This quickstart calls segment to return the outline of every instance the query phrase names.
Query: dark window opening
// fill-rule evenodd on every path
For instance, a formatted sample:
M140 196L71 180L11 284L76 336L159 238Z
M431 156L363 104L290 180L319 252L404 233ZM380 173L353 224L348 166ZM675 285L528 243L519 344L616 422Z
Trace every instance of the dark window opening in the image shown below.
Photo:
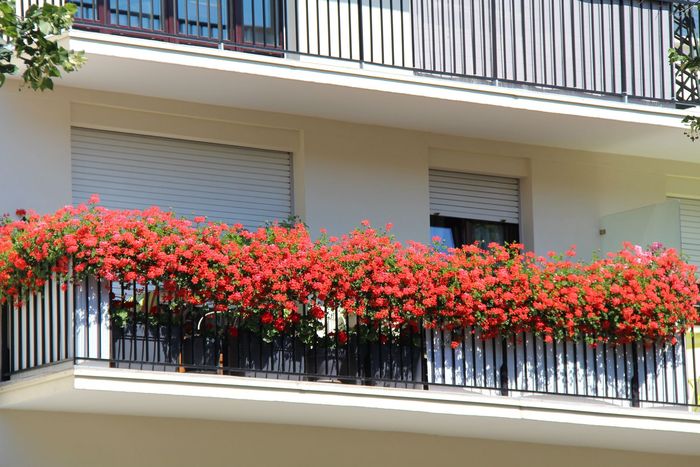
M519 225L514 223L487 221L481 220L456 218L443 216L438 214L430 216L431 237L441 237L443 244L447 247L457 247L478 242L482 247L486 247L490 243L496 243L502 245L509 243L519 242Z

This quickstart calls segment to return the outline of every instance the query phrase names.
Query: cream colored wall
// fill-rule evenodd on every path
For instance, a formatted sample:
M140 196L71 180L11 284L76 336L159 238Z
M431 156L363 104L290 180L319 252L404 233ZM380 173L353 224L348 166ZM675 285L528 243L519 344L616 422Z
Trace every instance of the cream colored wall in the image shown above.
M439 466L466 465L503 467L526 466L549 467L587 467L592 465L621 467L700 466L700 458L646 453L443 437L397 433L362 431L294 426L233 423L195 420L34 412L0 411L0 467L163 466L282 466L287 467L342 466Z
M13 212L17 208L31 208L42 211L52 209L70 202L70 134L65 130L70 119L70 104L63 96L40 95L28 90L16 92L9 83L0 93L0 213Z
M12 110L1 115L0 140L11 146L0 153L0 166L6 175L0 187L0 212L11 212L18 207L32 207L45 212L70 200L70 165L69 142L71 125L291 151L294 159L294 199L296 212L315 230L325 226L333 234L344 233L366 218L378 225L392 221L399 239L428 241L428 167L519 177L522 189L522 237L527 246L543 253L551 249L562 250L575 243L583 255L600 248L599 223L600 216L664 201L667 194L700 197L700 163L695 164L486 141L296 116L65 88L42 95L16 91L10 86L0 92L0 108Z

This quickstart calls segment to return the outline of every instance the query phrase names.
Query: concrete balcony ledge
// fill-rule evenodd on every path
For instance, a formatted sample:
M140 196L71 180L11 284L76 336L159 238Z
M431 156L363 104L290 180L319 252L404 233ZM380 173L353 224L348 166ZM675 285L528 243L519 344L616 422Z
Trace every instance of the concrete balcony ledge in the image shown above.
M409 71L381 66L299 56L280 57L75 30L59 39L64 46L86 52L89 61L81 71L65 76L60 82L65 86L299 115L453 135L554 147L680 160L695 160L697 149L683 134L682 116L698 111L631 103L568 93L540 91L426 76Z
M462 391L417 390L373 387L317 382L284 381L256 378L186 373L169 373L66 364L27 372L21 377L0 385L0 409L131 415L314 426L438 435L675 454L700 455L700 414L679 409L629 408L589 402L582 398L548 399L541 396L501 397Z

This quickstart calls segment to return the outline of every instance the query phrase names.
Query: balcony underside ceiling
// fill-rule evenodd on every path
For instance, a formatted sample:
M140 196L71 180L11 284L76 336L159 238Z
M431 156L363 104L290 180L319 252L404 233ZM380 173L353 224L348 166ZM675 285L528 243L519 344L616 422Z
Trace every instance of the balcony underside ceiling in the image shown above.
M342 67L247 54L75 31L65 40L71 48L87 51L89 60L84 69L65 78L62 83L68 86L315 117L508 142L678 160L698 161L700 147L683 136L681 118L684 112L669 108L646 106L571 96L470 84L443 79L418 77L410 73L393 70L362 69L352 63Z
M337 384L284 381L211 375L166 373L118 369L77 367L50 372L42 370L24 379L0 384L0 409L73 412L187 418L333 427L515 441L693 455L700 455L700 417L683 410L634 409L615 407L600 402L532 397L516 399L476 394L468 391L442 392L383 388Z

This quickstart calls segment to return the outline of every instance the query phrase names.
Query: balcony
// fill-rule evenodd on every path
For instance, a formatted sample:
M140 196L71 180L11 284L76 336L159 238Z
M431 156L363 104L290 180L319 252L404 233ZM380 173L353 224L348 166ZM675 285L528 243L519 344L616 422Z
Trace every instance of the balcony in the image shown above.
M326 312L315 333L308 337L292 331L270 337L247 329L241 318L203 306L192 306L173 313L158 286L117 283L91 278L73 283L62 282L54 277L45 284L43 292L25 296L19 309L11 302L2 308L3 379L14 381L50 370L58 371L67 364L78 367L126 369L176 373L222 375L302 382L317 382L419 390L439 394L445 391L519 400L561 400L612 407L639 407L672 409L695 412L700 408L700 344L691 330L674 344L641 343L608 344L592 347L581 342L561 341L548 342L526 331L512 338L484 338L479 330L471 328L449 331L405 329L401 332L383 332L382 323L366 324L337 312ZM379 341L368 338L373 334L383 336Z
M695 332L697 289L694 272L673 250L629 248L610 258L575 264L564 258L539 258L521 251L521 246L467 246L446 251L418 245L403 246L367 224L339 239L322 236L314 240L303 225L265 227L252 232L195 218L195 224L154 208L144 211L106 210L93 202L42 216L17 211L18 221L4 218L0 227L0 289L6 302L0 310L0 409L192 418L336 427L627 449L632 439L647 451L697 454L699 375Z
M75 2L79 7L76 29L252 53L284 58L294 62L326 60L337 63L352 63L459 81L661 105L692 105L700 100L697 76L685 74L668 63L667 52L672 47L689 54L695 53L700 22L697 10L688 9L684 2L647 1L639 2L538 1L452 0L431 1L427 0L284 0L238 0L232 3L221 0L182 0L146 1L90 0Z

